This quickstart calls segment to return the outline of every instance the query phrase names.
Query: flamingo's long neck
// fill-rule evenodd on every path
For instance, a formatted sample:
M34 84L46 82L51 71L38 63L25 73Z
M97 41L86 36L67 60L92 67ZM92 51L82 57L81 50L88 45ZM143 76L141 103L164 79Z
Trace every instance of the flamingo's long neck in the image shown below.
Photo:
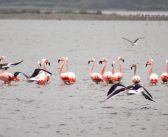
M92 73L95 65L95 63L94 61L90 69L90 75Z
M151 64L151 65L148 72L149 76L151 75L153 71L152 72L153 66L153 64Z
M136 67L134 67L134 77L136 74Z
M104 74L107 63L108 62L105 62L102 69L101 74L103 75Z
M113 63L112 70L112 74L116 73L115 72L114 64Z
M167 62L167 67L166 71L168 74L168 64Z
M69 68L68 60L66 60L66 72L68 72Z
M61 74L65 63L65 62L64 60L60 66L59 74Z
M123 73L122 72L122 67L120 61L121 60L118 61L119 65L119 72Z
M47 70L47 68L45 64L43 64L43 69L46 70Z

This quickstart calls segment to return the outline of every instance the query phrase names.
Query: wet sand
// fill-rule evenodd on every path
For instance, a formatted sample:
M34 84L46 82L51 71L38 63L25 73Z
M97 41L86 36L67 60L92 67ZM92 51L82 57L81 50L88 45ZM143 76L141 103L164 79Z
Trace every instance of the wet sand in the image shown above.
M0 55L6 55L6 62L24 59L23 63L16 67L11 68L9 72L22 71L29 74L36 68L37 61L43 58L48 58L52 64L49 69L53 74L50 83L43 87L38 86L34 83L26 83L25 81L18 83L14 83L10 86L4 85L0 81L0 136L5 137L15 136L20 137L26 136L37 137L55 136L60 137L72 137L76 136L83 137L89 136L105 137L114 136L119 137L123 136L128 137L150 137L167 137L168 131L168 90L168 85L163 85L160 80L157 86L150 86L147 76L147 69L144 65L149 58L155 59L154 70L158 75L166 71L165 62L167 58L168 44L168 22L162 21L82 21L36 20L0 20ZM103 103L100 102L105 99L110 85L107 86L97 85L92 82L89 77L89 70L90 66L86 63L91 56L97 58L95 71L100 72L101 68L97 61L103 57L109 58L108 70L111 70L111 63L119 56L125 57L125 62L123 66L124 71L123 84L127 85L131 83L131 78L133 74L129 67L135 62L138 67L137 73L142 77L142 85L146 87L154 97L155 102L150 102L142 97L137 95L133 96L117 96ZM70 70L76 73L77 81L74 85L64 85L59 78L58 73L58 66L57 61L60 56L69 56ZM121 39L121 37L126 37L130 39L134 39L145 35L145 40L140 40L137 47L131 47L128 42Z

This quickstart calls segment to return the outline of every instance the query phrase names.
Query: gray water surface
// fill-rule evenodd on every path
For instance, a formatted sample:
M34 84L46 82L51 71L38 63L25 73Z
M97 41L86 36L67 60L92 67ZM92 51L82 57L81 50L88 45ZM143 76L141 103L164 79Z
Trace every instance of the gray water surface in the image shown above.
M0 55L6 55L6 62L17 61L24 59L23 63L15 67L9 69L10 72L21 71L30 75L37 66L37 61L43 58L48 58L52 64L49 69L53 74L50 83L45 86L39 86L34 83L27 83L24 81L17 83L13 82L11 86L7 86L0 82L0 137L47 137L69 137L73 137L77 136L82 137L107 137L111 136L122 137L159 137L167 137L168 131L168 85L159 82L157 86L150 86L148 81L147 70L145 66L146 62L149 58L153 58L155 62L153 71L159 75L166 71L165 60L168 59L168 37L168 22L136 21L77 21L35 20L0 20ZM90 57L96 57L96 64L95 71L100 72L101 68L98 62L103 56L109 59L107 70L111 70L111 62L121 55L125 60L123 67L123 84L127 85L131 84L132 72L129 67L135 62L138 67L137 73L141 76L141 84L148 89L154 98L155 102L151 102L138 95L130 96L117 96L102 103L111 85L104 86L95 84L90 80L89 73L90 66L86 63ZM64 85L60 79L58 73L58 66L57 59L62 56L67 56L69 59L69 70L75 72L78 81L73 85ZM122 37L126 37L133 40L144 35L146 39L140 40L137 47L131 47L128 42L123 40Z

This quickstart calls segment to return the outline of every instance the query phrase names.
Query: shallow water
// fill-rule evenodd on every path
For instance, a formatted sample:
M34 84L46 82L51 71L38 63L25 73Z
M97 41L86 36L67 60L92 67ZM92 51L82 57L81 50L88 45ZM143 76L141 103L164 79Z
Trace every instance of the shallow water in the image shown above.
M168 22L136 21L75 21L21 20L0 20L0 55L5 55L7 62L24 59L23 63L8 70L11 72L18 71L22 71L28 74L32 73L36 67L37 61L43 58L48 58L52 64L49 69L53 74L50 83L43 87L39 86L34 83L25 83L27 82L14 83L10 86L0 84L0 137L6 137L15 136L19 137L28 136L35 137L58 136L63 137L67 136L72 137L76 136L85 137L95 136L100 137L104 137L115 136L119 137L123 136L128 137L146 137L151 136L156 137L160 136L167 137L168 131L168 85L163 85L160 80L157 86L150 86L147 76L147 68L145 67L146 61L150 58L155 59L154 70L158 75L166 71L165 62L167 58L168 44ZM91 56L97 58L95 71L100 72L101 67L97 62L103 57L107 57L109 60L108 70L111 70L111 63L119 56L124 57L125 61L123 68L124 73L123 84L127 85L131 83L132 72L129 67L135 62L138 67L137 73L142 77L142 85L146 87L154 97L155 102L150 102L142 97L137 95L133 96L117 96L102 103L105 98L110 85L105 86L101 85L97 85L92 82L89 77L89 70L90 66L86 63ZM69 56L70 70L76 73L77 81L74 85L64 85L58 75L58 68L57 59L62 56ZM128 42L120 38L126 37L132 40L145 35L145 39L140 40L137 47L131 47Z

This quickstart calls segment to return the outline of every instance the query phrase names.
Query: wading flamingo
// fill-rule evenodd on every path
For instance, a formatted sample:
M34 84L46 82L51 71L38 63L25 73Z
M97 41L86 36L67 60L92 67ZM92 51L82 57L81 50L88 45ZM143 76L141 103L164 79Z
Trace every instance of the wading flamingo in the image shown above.
M44 72L48 74L52 75L52 73L46 70L37 68L38 69L35 69L31 76L29 76L26 74L22 72L15 72L14 75L16 78L19 74L23 74L25 77L27 81L27 82L31 82L35 81L40 85L44 85L46 82L47 81L43 78L42 80L41 78L42 76L39 75Z
M123 76L122 71L123 70L121 65L121 61L124 62L124 59L123 58L119 56L117 59L119 67L119 72L114 73L115 81L120 82L121 81Z
M5 84L10 84L12 80L13 81L19 81L20 79L18 77L14 76L15 75L6 71L12 64L14 66L19 64L23 62L23 59L22 61L15 63L6 63L0 64L0 80L4 81Z
M121 38L131 43L132 46L137 46L137 44L138 40L143 39L146 37L142 37L135 39L137 40L132 41L126 38L123 37Z
M149 65L150 66L148 72L150 82L152 85L156 85L158 82L158 75L152 72L154 71L151 69L153 69L153 65L154 61L153 59L149 59L146 63L146 67Z
M113 83L113 77L115 76L113 76L112 72L108 71L110 72L105 72L105 71L107 64L108 61L107 58L102 58L99 62L99 64L103 64L103 65L101 73L103 80L107 83Z
M141 78L139 77L141 76L136 75L137 66L134 64L131 66L131 71L134 67L134 74L132 78L132 80L133 84L137 84L140 83Z
M168 60L166 60L166 72L165 72L161 74L161 78L163 83L168 82Z
M43 69L47 71L48 71L47 68L48 65L49 67L51 63L50 63L48 59L43 59L40 61L38 61L38 68ZM45 80L46 78L48 82L51 78L51 75L48 73L44 71L42 71L44 72L39 75L45 75L46 76ZM43 73L44 73L45 74L43 74ZM43 76L43 77L44 77L45 76Z
M58 63L62 62L59 67L59 73L60 77L65 84L72 84L76 82L76 77L74 73L73 72L69 72L68 69L69 69L68 66L68 58L66 57L62 57L58 59ZM66 72L63 73L62 70L63 72L63 68L65 64L66 66Z
M88 63L88 64L92 63L92 65L90 69L90 73L89 71L90 75L91 80L97 84L103 81L102 75L101 74L97 72L93 72L93 71L95 64L95 59L93 58L89 60Z
M20 79L18 77L14 76L14 74L4 71L1 71L0 74L0 81L1 79L4 83L5 84L9 84L13 81L20 81Z

